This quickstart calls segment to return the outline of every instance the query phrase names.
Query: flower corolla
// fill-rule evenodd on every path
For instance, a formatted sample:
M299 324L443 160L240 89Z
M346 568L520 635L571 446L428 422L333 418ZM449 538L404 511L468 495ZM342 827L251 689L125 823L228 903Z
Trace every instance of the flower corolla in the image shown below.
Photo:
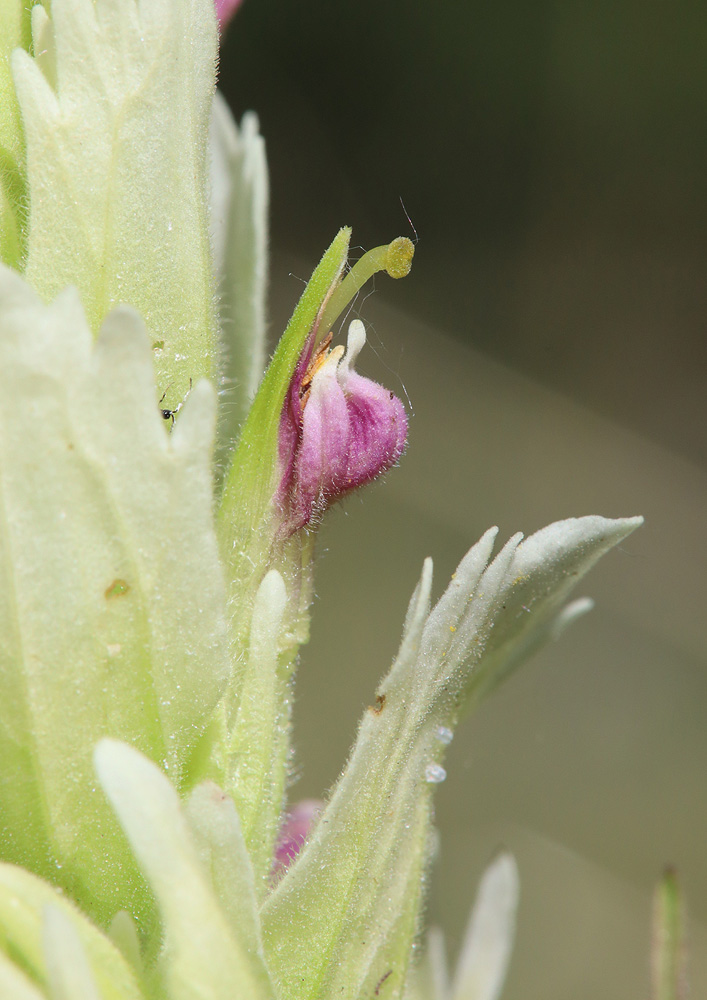
M331 333L315 348L315 332L311 334L295 370L287 395L280 422L279 451L283 472L276 500L283 513L283 533L289 534L312 523L333 501L369 482L396 463L403 452L407 437L407 419L402 402L393 392L354 371L354 364L366 341L364 325L359 319L350 323L346 351L342 345L330 349Z

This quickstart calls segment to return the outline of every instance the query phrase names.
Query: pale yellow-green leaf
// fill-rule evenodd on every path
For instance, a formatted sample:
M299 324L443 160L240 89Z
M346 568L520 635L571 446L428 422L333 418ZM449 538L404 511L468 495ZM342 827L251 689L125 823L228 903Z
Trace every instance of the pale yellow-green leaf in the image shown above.
M61 963L61 951L65 950L51 933L52 927L64 941L70 936L74 948L78 947L86 963L83 973L85 981L87 973L94 984L101 1000L140 1000L142 995L130 969L120 953L104 935L80 913L66 897L61 895L47 883L26 871L13 865L0 864L0 950L17 963L43 996L63 998L67 994L48 990L48 981L55 972L60 979L71 970L57 968ZM50 955L47 954L45 916L49 908L59 920L60 928L50 917ZM15 994L0 992L1 997L14 1000ZM0 985L3 981L2 963L0 963Z
M214 84L217 32L212 0L56 0L52 0L50 15L54 40L55 78L25 52L14 52L13 69L26 138L29 217L26 276L46 302L68 285L77 285L94 335L109 311L121 302L132 305L143 314L154 351L159 395L167 391L165 406L175 409L201 376L214 376L217 332L206 199L206 145Z
M267 279L268 176L264 140L259 133L258 119L254 113L245 114L238 127L222 95L218 91L215 95L210 129L211 179L211 221L213 238L215 273L219 290L219 308L223 354L224 400L221 433L226 446L231 445L247 413L265 369L265 302Z
M23 154L22 130L10 64L10 55L16 47L27 47L29 42L29 5L23 0L0 0L0 150L10 155L16 163L20 162Z
M164 946L160 956L161 978L170 1000L234 1000L235 996L254 1000L270 1000L273 996L267 972L259 955L250 948L252 938L234 933L202 866L199 854L177 794L164 774L152 763L131 747L112 740L102 740L95 752L96 768L102 786L122 825L159 904L164 932Z
M232 933L242 942L245 951L262 959L262 942L254 871L245 842L238 815L232 799L214 783L207 781L196 787L186 802L185 812L201 865L219 902L221 910L228 922Z
M144 917L150 898L110 809L96 789L91 757L96 740L107 733L129 740L167 768L177 784L189 785L190 753L222 693L230 668L224 587L212 519L211 459L215 413L214 392L206 382L196 385L173 432L156 408L150 347L140 318L127 307L110 314L95 345L75 291L69 290L45 307L17 274L0 267L0 754L3 762L0 802L4 831L4 855L62 885L106 924L121 907Z
M25 200L25 151L21 119L11 71L10 58L12 51L17 47L28 47L30 35L29 29L31 4L20 0L0 0L0 261L19 268L24 250Z
M289 732L291 699L291 667L281 666L279 662L282 622L286 604L285 585L279 573L272 569L265 577L256 596L250 633L249 649L242 684L242 694L235 708L227 695L219 710L228 714L224 722L224 737L218 751L223 787L233 798L255 871L258 895L262 897L268 888L285 795L289 750Z
M48 906L44 908L43 931L43 939L49 991L51 1000L99 1000L99 995L81 942L72 924L61 910L53 906Z
M40 991L15 963L4 954L0 952L0 997L16 1000L46 1000L46 994Z
M450 734L478 672L489 689L495 672L502 673L537 644L535 637L549 637L563 600L580 577L609 549L637 527L641 518L616 521L592 517L556 523L522 543L516 535L488 566L496 531L489 531L462 561L448 589L427 617L432 568L428 564L411 602L399 656L363 718L351 758L316 829L299 856L262 908L265 951L273 977L290 1000L323 1000L330 997L399 996L404 984L419 917L423 875L430 846L430 808L432 787L445 777L441 762Z
M17 208L22 205L23 191L23 186L19 175L11 162L0 149L0 261L14 267L19 268L23 250L23 237L21 211ZM5 165L1 164L4 158Z
M519 879L515 859L509 853L502 853L484 872L473 909L463 939L449 1000L499 1000L512 950L519 893Z

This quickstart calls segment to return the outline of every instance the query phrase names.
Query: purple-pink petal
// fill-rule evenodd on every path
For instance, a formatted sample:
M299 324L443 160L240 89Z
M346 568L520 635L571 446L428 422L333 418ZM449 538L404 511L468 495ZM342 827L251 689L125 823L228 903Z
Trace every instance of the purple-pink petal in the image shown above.
M279 446L282 475L276 501L283 515L283 533L289 534L313 522L335 500L378 476L397 461L406 445L407 419L402 402L389 390L357 373L352 366L366 339L362 323L355 321L351 324L346 354L341 346L329 351L327 340L315 351L310 337L295 371L281 417Z
M407 434L407 420L402 403L396 396L382 386L352 371L346 381L350 427L350 444L349 461L346 475L349 488L354 488L369 481L398 459L403 450Z
M287 814L283 823L275 852L274 876L281 874L295 858L319 817L324 807L324 803L319 800L303 800L295 805Z
M241 2L241 0L215 0L215 8L220 30L222 33Z

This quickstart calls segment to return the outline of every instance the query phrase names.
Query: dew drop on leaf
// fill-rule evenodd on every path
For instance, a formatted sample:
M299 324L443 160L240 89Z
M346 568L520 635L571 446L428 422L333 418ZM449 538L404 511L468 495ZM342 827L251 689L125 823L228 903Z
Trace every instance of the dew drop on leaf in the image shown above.
M446 778L446 771L441 765L435 763L427 765L425 769L425 780L429 783L442 783Z

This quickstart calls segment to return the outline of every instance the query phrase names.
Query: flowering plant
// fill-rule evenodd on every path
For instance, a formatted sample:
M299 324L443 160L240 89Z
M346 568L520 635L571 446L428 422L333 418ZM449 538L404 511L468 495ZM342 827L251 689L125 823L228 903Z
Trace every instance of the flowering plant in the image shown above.
M427 966L413 963L431 833L433 789L444 776L443 755L457 723L523 659L590 607L586 599L565 604L579 577L641 521L583 517L552 525L524 540L516 534L493 559L494 528L468 551L442 598L430 609L432 566L428 559L409 605L398 655L363 717L351 757L324 807L285 818L292 681L299 646L307 640L317 528L329 504L395 465L407 444L403 403L353 368L366 339L362 321L351 322L346 346L330 347L336 323L359 288L377 270L399 278L409 272L414 247L404 238L371 251L348 270L349 230L341 229L317 267L264 374L264 317L267 187L263 144L253 115L237 127L214 89L218 34L212 0L52 0L51 7L4 0L0 6L0 380L0 480L3 498L0 621L0 996L29 1000L299 998L434 996L491 1000L502 987L518 890L514 861L502 854L484 877L454 986L441 985L439 950L431 947ZM215 388L228 365L234 382L220 398ZM214 458L217 419L222 480L216 480Z

